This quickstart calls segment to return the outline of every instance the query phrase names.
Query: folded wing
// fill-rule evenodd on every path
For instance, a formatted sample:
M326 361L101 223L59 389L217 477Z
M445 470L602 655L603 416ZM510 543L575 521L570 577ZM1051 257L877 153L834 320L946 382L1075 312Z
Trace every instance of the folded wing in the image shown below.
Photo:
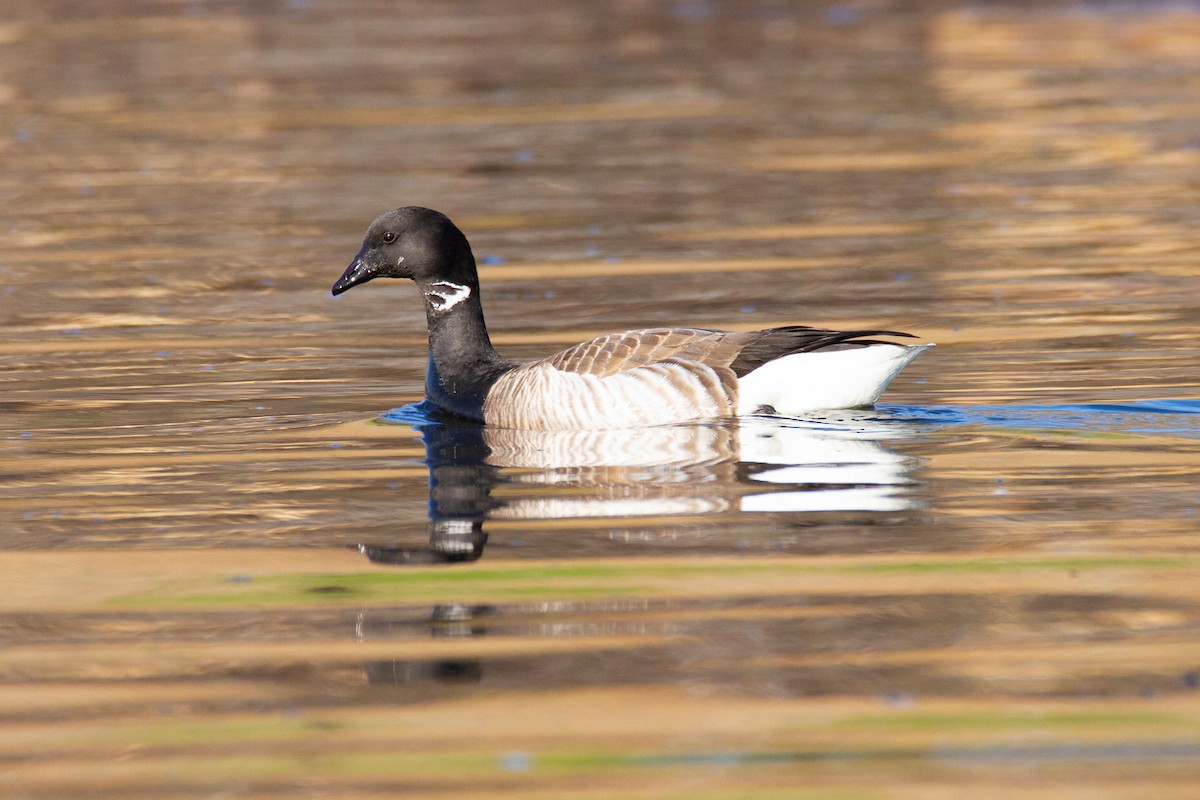
M632 427L670 423L682 420L727 417L739 412L739 379L767 363L791 354L883 343L873 336L909 336L891 331L837 331L791 326L751 332L734 332L686 328L656 328L613 333L581 343L552 356L522 365L503 375L489 391L483 413L488 424L505 427L550 430Z

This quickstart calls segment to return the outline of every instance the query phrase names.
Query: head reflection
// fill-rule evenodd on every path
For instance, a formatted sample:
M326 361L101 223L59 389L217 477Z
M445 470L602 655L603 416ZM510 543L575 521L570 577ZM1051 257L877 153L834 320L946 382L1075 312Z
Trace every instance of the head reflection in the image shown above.
M807 420L750 417L722 423L664 426L630 430L578 431L531 431L494 428L441 416L423 403L389 413L384 420L413 426L423 437L429 474L429 542L425 548L398 548L375 544L361 544L359 550L376 563L421 564L473 561L481 556L488 537L483 528L486 520L526 520L679 516L747 512L898 512L918 506L910 473L916 461L889 449L883 442L910 434L903 424L876 411L850 412Z

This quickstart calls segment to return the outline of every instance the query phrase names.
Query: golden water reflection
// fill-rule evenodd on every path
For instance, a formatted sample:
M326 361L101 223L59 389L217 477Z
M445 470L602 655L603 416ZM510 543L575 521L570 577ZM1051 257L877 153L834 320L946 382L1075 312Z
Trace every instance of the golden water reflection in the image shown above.
M355 2L102 4L12 4L0 14L0 796L69 798L191 797L688 798L1192 797L1200 780L1197 377L1200 17L1192 3L526 3L373 5ZM328 280L378 212L407 202L439 207L461 223L476 247L493 340L507 356L538 357L598 333L649 325L898 327L940 344L895 381L879 414L830 434L830 421L753 421L578 442L375 419L422 396L425 321L410 287L393 284L347 303L327 297Z

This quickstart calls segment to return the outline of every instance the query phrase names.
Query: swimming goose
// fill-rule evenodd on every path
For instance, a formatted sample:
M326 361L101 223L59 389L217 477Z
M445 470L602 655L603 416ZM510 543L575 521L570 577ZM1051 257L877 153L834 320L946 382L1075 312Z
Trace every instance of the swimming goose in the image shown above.
M898 372L931 345L904 346L873 337L912 337L905 333L881 330L838 331L792 326L749 332L686 328L651 328L604 335L534 362L518 363L500 356L492 346L483 317L476 264L466 237L445 215L422 207L404 207L381 215L370 225L359 252L331 289L335 296L379 276L414 280L423 297L428 326L429 360L426 381L426 399L450 414L502 427L522 429L565 430L626 428L761 413L799 415L809 411L871 406Z

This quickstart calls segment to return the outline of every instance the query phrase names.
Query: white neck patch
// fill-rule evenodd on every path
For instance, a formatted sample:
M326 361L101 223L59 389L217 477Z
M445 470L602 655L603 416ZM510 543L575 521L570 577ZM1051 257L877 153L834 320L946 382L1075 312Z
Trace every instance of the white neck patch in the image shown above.
M469 287L452 283L448 281L440 281L430 284L424 293L434 311L441 313L446 312L469 297L471 292Z

